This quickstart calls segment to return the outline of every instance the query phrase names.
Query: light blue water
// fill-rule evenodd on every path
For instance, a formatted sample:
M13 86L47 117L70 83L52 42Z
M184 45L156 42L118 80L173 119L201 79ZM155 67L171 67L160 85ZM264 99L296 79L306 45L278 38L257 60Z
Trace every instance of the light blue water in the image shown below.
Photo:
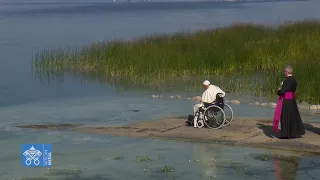
M109 179L125 179L134 177L138 179L151 179L168 178L184 179L207 178L200 172L206 168L210 167L210 163L203 161L207 165L189 164L185 157L196 159L194 149L201 145L102 136L64 132L60 133L55 132L29 131L12 128L12 124L31 123L39 123L68 122L101 125L110 125L129 124L138 121L156 119L174 115L186 115L192 111L193 102L184 98L196 95L180 92L184 99L180 100L174 100L169 98L173 93L168 92L163 94L163 99L151 99L153 92L125 91L120 92L109 85L95 82L83 82L67 76L62 84L52 83L43 84L32 75L31 66L32 53L37 49L65 47L71 47L89 44L96 41L107 40L118 38L128 39L152 33L174 32L183 29L195 30L235 22L253 22L269 24L275 24L288 20L301 20L307 18L320 18L320 1L301 1L229 2L159 2L121 2L72 0L66 1L61 1L0 0L0 135L0 146L5 152L0 154L0 178L11 179L26 175L33 177L41 176L46 170L32 169L20 167L20 143L53 143L54 149L54 164L55 168L75 167L85 171L83 177L97 175L108 175ZM237 162L248 164L243 155L245 151L251 152L260 150L228 148L203 145L202 149L209 148L212 153L224 152L218 155L222 160L230 158L237 159ZM271 118L273 109L254 107L247 105L233 105L236 116L259 117ZM134 161L135 156L147 155L155 159L162 154L165 158L165 162L155 161L149 164L139 164ZM261 178L267 174L274 178L272 168L268 163L253 167L262 172ZM236 171L226 171L219 169L213 173L225 178L233 179L239 175ZM155 172L164 165L171 165L175 167L175 172L167 175ZM112 161L112 153L122 151L125 157L123 161ZM302 112L305 121L316 121L319 116L306 112ZM308 179L305 172L304 165L300 165L297 177ZM308 166L318 159L303 158L302 163ZM313 169L307 168L308 173L316 173ZM230 98L236 98L241 100L247 98L235 96ZM131 109L139 109L141 112L132 112ZM204 150L199 150L200 154L206 154ZM270 170L263 171L264 167ZM143 171L146 167L147 172Z

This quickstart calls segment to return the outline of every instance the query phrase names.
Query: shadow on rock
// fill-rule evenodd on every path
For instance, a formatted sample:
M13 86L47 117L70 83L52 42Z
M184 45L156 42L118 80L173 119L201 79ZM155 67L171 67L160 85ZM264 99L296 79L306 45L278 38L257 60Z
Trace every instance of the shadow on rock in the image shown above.
M273 126L269 125L261 124L263 123L259 123L257 124L259 129L263 130L263 132L267 137L274 138L274 137L279 138L279 137L278 133L275 133L273 129Z
M274 132L273 130L273 126L271 125L267 125L260 123L257 124L257 125L259 129L263 130L264 133L267 137L274 138L274 137L279 138L279 134ZM304 126L305 130L316 134L319 135L320 135L320 128L314 126L310 124L304 123Z
M310 132L314 133L318 135L320 135L320 128L318 127L316 127L310 124L304 123L305 130L309 131Z

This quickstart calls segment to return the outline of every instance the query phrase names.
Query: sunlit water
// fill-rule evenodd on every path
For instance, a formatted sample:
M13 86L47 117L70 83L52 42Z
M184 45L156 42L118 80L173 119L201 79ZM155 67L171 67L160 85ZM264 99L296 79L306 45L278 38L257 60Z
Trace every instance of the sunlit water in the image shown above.
M223 147L205 144L168 142L157 140L147 140L64 132L31 131L13 128L11 125L33 123L72 123L92 125L120 125L174 116L185 116L192 111L193 102L186 99L202 92L188 92L171 91L162 93L163 99L151 99L154 92L142 91L120 91L108 85L95 82L82 82L71 77L66 77L63 83L42 84L31 72L31 62L32 54L35 50L44 48L71 47L89 44L96 41L109 40L116 38L132 38L146 34L172 32L184 29L195 30L235 22L255 22L267 24L276 24L288 20L297 20L320 17L320 1L312 1L220 2L138 2L115 2L74 0L64 1L34 1L0 0L0 114L0 147L4 150L0 154L0 179L16 179L22 176L35 177L48 176L48 170L42 169L25 168L20 165L20 144L25 143L53 143L53 168L66 169L77 168L83 172L78 177L76 173L69 177L76 179L86 178L97 179L129 179L211 179L244 179L245 171L239 169L248 167L247 178L275 179L273 161L264 161L254 160L247 155L252 152L264 152L264 150ZM231 105L236 116L270 118L274 112L271 108L254 107L247 104ZM299 164L295 179L311 179L320 175L316 170L318 157L304 157L299 159ZM304 121L319 121L319 114L301 111ZM136 156L147 156L153 161L147 162L136 162ZM164 173L158 172L166 165L174 168L174 172ZM228 98L243 101L249 98L230 94ZM184 98L178 101L168 97L179 94ZM124 155L123 159L115 160L114 157ZM290 173L290 167L282 167ZM235 163L226 162L229 158ZM141 110L136 113L131 110ZM62 177L53 176L58 179ZM63 173L64 178L67 173Z

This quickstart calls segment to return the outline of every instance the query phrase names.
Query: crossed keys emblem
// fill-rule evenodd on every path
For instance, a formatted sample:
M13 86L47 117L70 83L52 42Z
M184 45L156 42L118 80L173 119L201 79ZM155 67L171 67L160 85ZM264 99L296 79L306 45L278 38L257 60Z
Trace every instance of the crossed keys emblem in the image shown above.
M26 150L23 154L26 158L26 162L25 160L26 165L31 165L33 159L33 163L36 165L39 165L40 164L40 160L39 159L42 154L39 150L35 149L33 145L29 150Z

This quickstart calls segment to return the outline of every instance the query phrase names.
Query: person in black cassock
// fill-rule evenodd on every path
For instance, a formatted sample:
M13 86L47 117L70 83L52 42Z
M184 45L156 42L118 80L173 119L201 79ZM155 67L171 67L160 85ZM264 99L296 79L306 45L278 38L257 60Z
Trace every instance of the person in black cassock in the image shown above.
M286 66L284 69L284 73L286 77L281 86L278 90L277 94L279 97L278 105L280 106L276 109L274 121L278 118L275 117L278 116L280 120L281 127L280 138L283 139L298 138L305 134L305 129L303 124L301 118L296 101L295 97L295 93L297 86L297 82L295 78L293 76L293 70L291 66ZM274 127L277 128L277 125L274 124Z

